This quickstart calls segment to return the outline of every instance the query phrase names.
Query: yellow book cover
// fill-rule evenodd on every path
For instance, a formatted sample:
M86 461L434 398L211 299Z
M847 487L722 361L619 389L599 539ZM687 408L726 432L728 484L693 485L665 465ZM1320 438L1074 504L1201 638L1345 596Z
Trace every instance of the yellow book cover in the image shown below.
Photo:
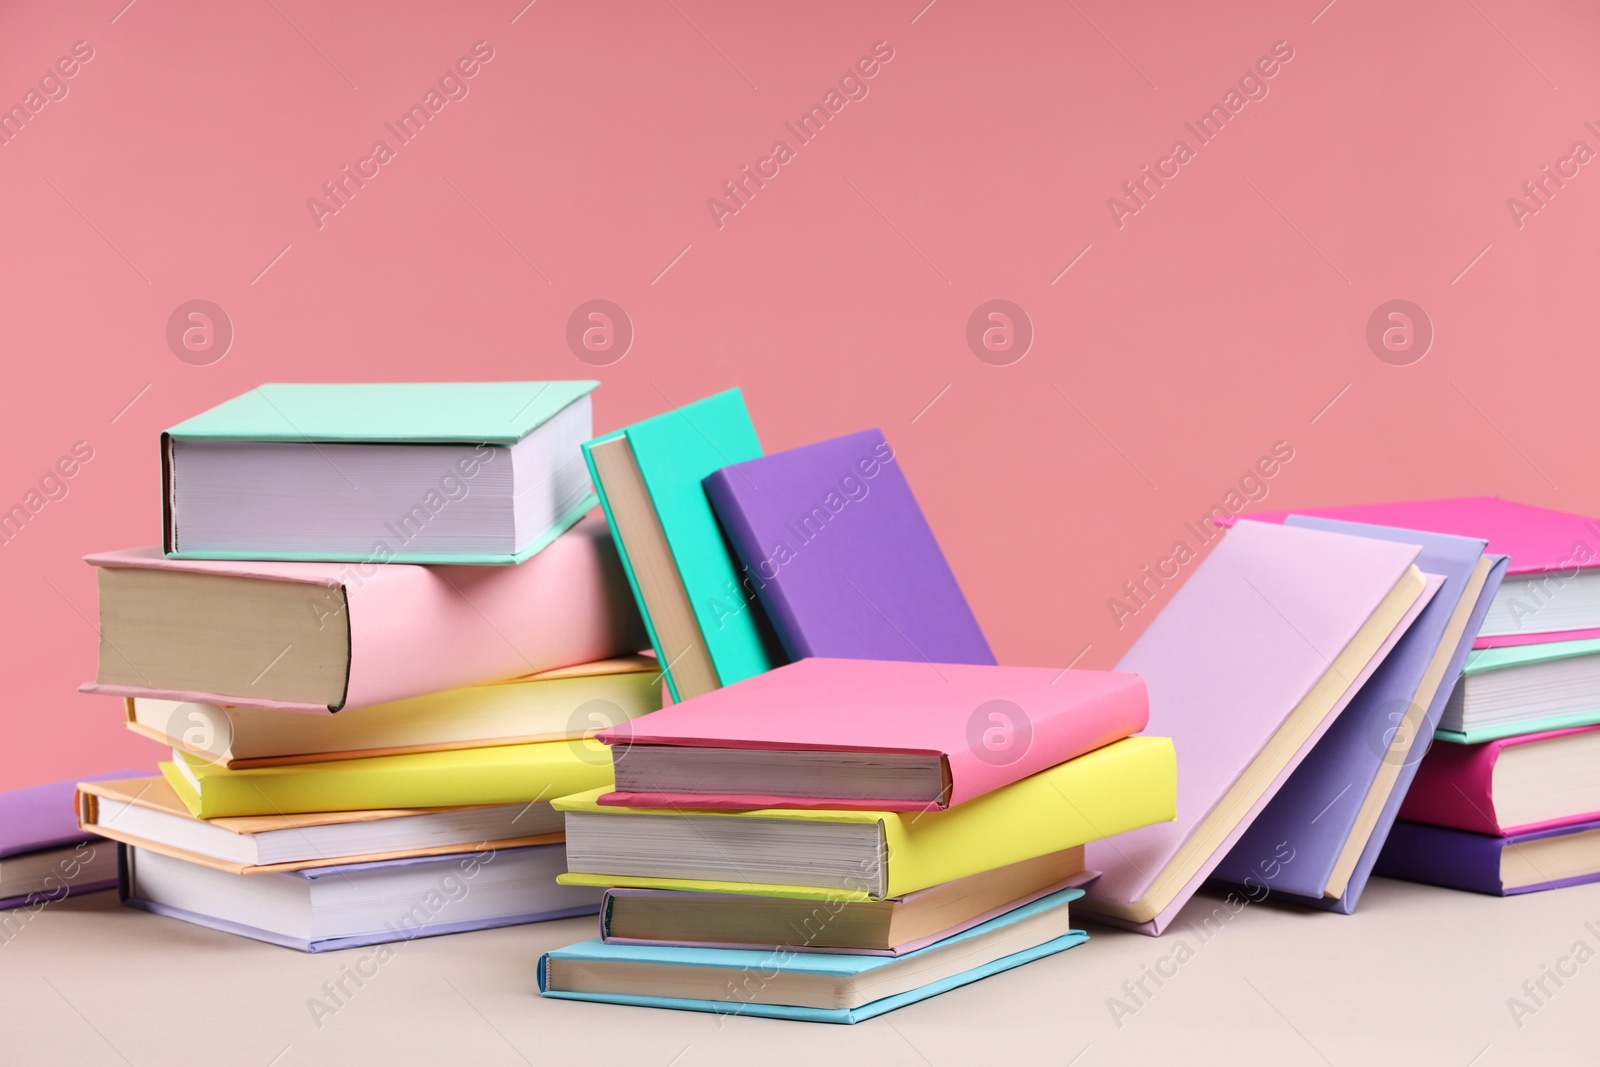
M611 788L611 764L581 740L551 742L228 770L184 754L173 762L159 764L163 775L190 812L201 819L393 808L422 808L533 803L591 789Z
M557 879L564 885L650 888L823 899L865 900L897 897L947 881L1073 847L1147 825L1174 820L1176 812L1176 761L1171 739L1141 736L1124 739L952 808L911 813L845 810L773 809L736 812L620 808L596 804L604 788L554 800L556 810L605 814L638 814L870 824L881 826L883 878L870 871L863 882L879 881L876 888L846 889L696 879L628 877L595 873L567 873Z

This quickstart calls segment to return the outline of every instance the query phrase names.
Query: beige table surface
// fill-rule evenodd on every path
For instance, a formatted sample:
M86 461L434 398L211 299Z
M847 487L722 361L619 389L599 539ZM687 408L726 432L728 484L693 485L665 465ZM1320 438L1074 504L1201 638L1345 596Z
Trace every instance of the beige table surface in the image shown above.
M365 950L308 955L121 908L112 892L70 899L44 909L0 948L0 1057L3 1064L264 1065L399 1063L474 1064L627 1064L633 1067L690 1067L701 1064L1028 1064L1223 1063L1260 1064L1600 1064L1600 956L1600 884L1501 900L1376 879L1354 917L1302 912L1265 903L1246 907L1204 942L1192 925L1220 903L1201 897L1160 940L1090 926L1091 941L1077 948L851 1028L547 1000L535 994L534 965L539 952L591 935L587 918L421 940L404 945L334 1014L315 1022L308 1003ZM1557 965L1571 975L1517 1025L1507 1001ZM1157 966L1171 976L1137 1006L1122 987ZM1111 998L1135 1010L1114 1019Z

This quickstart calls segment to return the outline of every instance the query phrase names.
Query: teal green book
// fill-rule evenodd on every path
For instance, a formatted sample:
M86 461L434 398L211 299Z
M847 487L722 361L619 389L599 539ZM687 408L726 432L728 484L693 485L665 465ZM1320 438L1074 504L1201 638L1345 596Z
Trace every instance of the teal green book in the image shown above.
M1584 639L1472 650L1468 656L1459 681L1445 709L1434 738L1460 744L1477 744L1512 736L1600 724L1600 639Z
M580 447L592 434L591 381L489 382L264 384L170 428L161 437L164 513L164 552L174 559L315 561L364 563L515 564L548 546L598 503Z
M739 390L733 388L595 439L582 446L586 461L672 696L681 701L764 672L787 661L724 536L701 481L721 468L762 456L761 446Z

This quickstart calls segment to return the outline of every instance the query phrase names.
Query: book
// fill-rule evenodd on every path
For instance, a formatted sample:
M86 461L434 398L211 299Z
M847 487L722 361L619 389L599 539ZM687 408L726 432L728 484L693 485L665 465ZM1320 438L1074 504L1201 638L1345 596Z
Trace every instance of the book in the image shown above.
M1493 895L1508 896L1600 881L1600 820L1497 837L1403 820L1396 823L1380 856L1375 872L1382 876Z
M1294 509L1297 514L1486 539L1489 552L1509 556L1508 570L1481 628L1478 645L1535 643L1569 631L1596 630L1593 634L1569 636L1600 636L1600 521L1579 515L1522 504L1493 497L1479 497ZM1247 516L1258 521L1282 521L1289 511ZM1219 526L1233 520L1217 518Z
M971 875L901 897L877 901L820 901L796 898L638 889L608 889L601 907L601 940L607 943L845 953L897 956L920 949L1061 889L1079 886L1096 876L1084 868L1082 846Z
M458 688L378 705L344 709L336 715L309 715L299 712L136 697L125 698L126 726L140 735L229 769L582 738L661 707L660 669L654 658L635 655L548 671L506 681ZM595 741L595 758L610 761L609 752Z
M79 780L75 779L0 792L0 910L28 907L35 909L66 896L112 888L117 880L114 851L98 846L96 836L79 828L73 813L73 794ZM0 917L0 945L7 941L28 919L17 916ZM123 770L94 776L93 781L139 775L138 771Z
M1441 718L1440 739L1463 744L1600 723L1600 638L1473 650L1467 661Z
M596 516L581 522L524 565L501 568L327 563L171 560L152 547L87 556L98 575L101 636L96 680L81 687L84 692L319 713L376 704L634 653L646 643L608 532Z
M1149 715L1144 681L1133 675L1098 671L816 658L789 664L598 733L598 740L612 747L616 790L599 798L602 805L665 808L855 808L896 811L936 810L955 806L1142 730Z
M733 388L586 442L583 452L673 700L680 701L763 672L785 661L780 646L760 608L748 602L736 564L701 482L720 467L761 456L761 447L739 390Z
M600 893L558 886L553 879L564 861L561 844L348 864L249 876L233 874L140 848L120 845L120 895L125 906L224 932L311 953L408 941L422 937L502 927L597 913Z
M1421 762L1399 815L1403 819L1503 837L1600 819L1600 725L1508 737L1476 745L1435 744Z
M466 564L517 564L546 547L597 504L579 449L591 434L590 381L555 382L497 382L264 384L171 428L161 435L165 552L173 558L228 560L324 560Z
M1088 849L1088 864L1104 873L1088 890L1081 910L1107 922L1157 936L1221 860L1425 606L1428 582L1414 564L1420 547L1297 527L1240 521L1222 537L1115 667L1144 677L1150 693L1150 731L1172 737L1179 756L1177 820L1173 824L1147 827Z
M602 789L560 798L552 806L565 812L569 871L560 878L564 884L764 895L836 900L878 900L900 896L990 869L1052 853L1174 817L1176 760L1168 738L1140 736L1121 740L950 809L910 812L810 809L735 811L618 808L599 805Z
M1083 943L1087 935L1068 926L1068 903L1082 892L1067 888L922 949L897 957L607 944L596 938L544 954L538 964L540 995L569 999L820 1022L856 1023Z
M611 768L582 741L560 741L228 770L175 749L172 761L159 764L163 776L190 813L200 819L247 816L354 811L384 808L423 808L537 803L599 786L611 787Z
M1212 879L1349 914L1355 908L1381 846L1440 716L1451 686L1470 650L1475 623L1485 615L1505 565L1504 556L1486 557L1484 540L1293 516L1285 524L1421 546L1417 566L1444 583L1384 660L1214 870ZM1280 845L1293 851L1286 863Z
M401 858L560 842L563 837L562 817L546 802L456 808L374 809L356 811L200 819L193 815L163 776L79 783L77 800L78 825L87 833L234 874L256 874Z
M726 466L704 478L704 489L741 564L740 586L756 593L789 658L821 657L994 665L995 658L919 506L894 451L880 430L873 429Z

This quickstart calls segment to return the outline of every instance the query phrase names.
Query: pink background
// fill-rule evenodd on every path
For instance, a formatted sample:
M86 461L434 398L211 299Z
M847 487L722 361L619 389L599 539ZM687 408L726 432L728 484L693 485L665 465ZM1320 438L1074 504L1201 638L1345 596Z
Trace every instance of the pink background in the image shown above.
M1152 612L1115 625L1106 600L1160 557L1279 440L1294 449L1257 508L1484 492L1600 514L1594 471L1596 228L1600 220L1600 164L1587 165L1519 229L1506 201L1600 124L1599 9L1578 0L1207 4L893 2L755 5L705 0L471 5L401 16L391 4L12 4L0 19L0 105L18 101L80 39L94 55L0 152L0 189L7 201L0 342L6 363L0 509L18 502L77 440L95 454L0 552L7 692L0 788L154 762L159 753L121 728L115 702L74 692L95 666L94 586L82 554L159 539L158 431L262 381L598 378L597 430L741 385L768 450L879 425L895 446L999 656L1012 664L1110 666ZM894 51L856 99L719 230L706 201L769 149L878 40ZM494 58L339 211L317 227L306 202L377 139L480 39ZM1158 158L1278 40L1294 59L1120 229L1106 201ZM591 298L624 307L637 335L622 361L594 371L566 347L567 317ZM1380 361L1364 339L1373 309L1397 297L1420 304L1437 332L1426 358L1405 367ZM204 367L178 360L164 338L169 314L196 297L225 308L237 334L224 359ZM967 347L967 319L982 301L1019 304L1037 334L1021 362L993 367Z

